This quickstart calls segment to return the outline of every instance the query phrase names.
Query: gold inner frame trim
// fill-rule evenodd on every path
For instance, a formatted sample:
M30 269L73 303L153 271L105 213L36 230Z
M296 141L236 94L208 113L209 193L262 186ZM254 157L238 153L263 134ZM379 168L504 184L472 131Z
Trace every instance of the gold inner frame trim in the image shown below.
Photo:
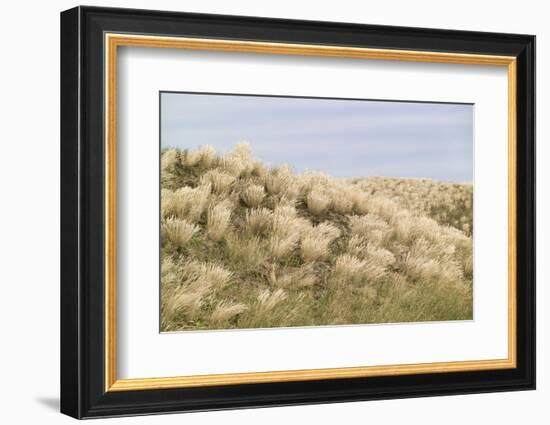
M517 244L516 221L516 87L517 83L516 58L512 56L505 56L349 47L209 39L169 37L105 33L105 53L105 212L105 391L126 391L244 384L366 377L405 375L421 373L438 373L491 370L515 368L517 364L516 341L517 322L516 317L516 262ZM116 163L117 49L121 46L238 52L270 54L313 56L418 62L505 66L508 74L508 357L504 359L463 361L297 370L182 376L158 378L118 379L116 369L117 356L116 293L116 246L116 198Z

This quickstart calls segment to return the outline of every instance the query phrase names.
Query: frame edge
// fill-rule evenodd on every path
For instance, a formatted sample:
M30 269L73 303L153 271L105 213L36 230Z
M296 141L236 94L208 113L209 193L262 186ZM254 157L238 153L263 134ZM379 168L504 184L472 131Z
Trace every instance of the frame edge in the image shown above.
M61 168L60 172L61 212L61 247L60 258L61 264L60 301L61 305L60 322L60 412L75 418L82 418L82 382L80 372L81 367L80 322L79 318L80 314L79 237L79 216L80 210L79 191L80 97L80 8L76 7L60 13L60 67L61 71L60 92L60 158Z
M521 340L517 341L519 356L521 354L524 378L523 389L536 390L536 238L536 35L525 36L523 48L518 55L518 106L517 127L518 151L518 173L517 177L518 193L518 245L523 248L518 250L518 274L518 279L524 287L518 302L518 328L521 328Z

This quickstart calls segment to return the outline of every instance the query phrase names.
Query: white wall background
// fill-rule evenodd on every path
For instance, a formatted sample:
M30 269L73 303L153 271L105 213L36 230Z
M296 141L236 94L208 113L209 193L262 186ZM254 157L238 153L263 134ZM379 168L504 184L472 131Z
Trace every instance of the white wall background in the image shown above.
M0 298L0 401L0 421L7 424L30 423L69 423L71 419L58 414L59 348L59 12L78 4L70 1L57 0L48 2L13 1L3 5L0 23L2 45L0 67L0 180L1 184L0 231L0 284L4 292ZM452 424L485 423L514 424L519 422L548 423L550 416L547 406L550 395L550 315L548 311L550 266L546 259L550 254L550 225L542 218L550 216L550 193L545 188L550 180L550 167L543 167L550 159L550 148L546 141L550 134L550 124L543 118L549 116L550 34L545 3L533 0L513 1L488 1L464 0L460 2L423 1L365 2L342 0L337 2L281 0L264 2L250 0L124 1L98 1L95 5L145 8L231 14L487 31L529 33L537 35L538 115L538 236L538 390L534 392L507 393L293 407L118 419L108 422L133 424L156 423L223 424L292 423L363 423Z

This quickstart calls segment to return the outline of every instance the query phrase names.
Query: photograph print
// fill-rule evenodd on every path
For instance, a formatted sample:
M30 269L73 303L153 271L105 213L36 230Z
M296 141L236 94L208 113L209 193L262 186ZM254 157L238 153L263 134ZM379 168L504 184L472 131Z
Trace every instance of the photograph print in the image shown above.
M473 104L468 104L235 94L160 92L160 332L166 332L469 320L473 320Z

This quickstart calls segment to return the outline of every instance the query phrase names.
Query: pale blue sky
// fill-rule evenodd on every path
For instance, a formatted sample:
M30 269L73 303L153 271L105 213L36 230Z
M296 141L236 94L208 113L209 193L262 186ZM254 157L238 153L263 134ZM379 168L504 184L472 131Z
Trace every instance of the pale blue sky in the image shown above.
M250 142L254 157L277 166L287 162L297 172L316 170L338 177L355 177L380 176L429 178L458 182L471 182L473 178L473 105L322 99L316 98L269 97L176 93L161 93L161 146L194 149L207 143L220 152L230 151L238 142Z

